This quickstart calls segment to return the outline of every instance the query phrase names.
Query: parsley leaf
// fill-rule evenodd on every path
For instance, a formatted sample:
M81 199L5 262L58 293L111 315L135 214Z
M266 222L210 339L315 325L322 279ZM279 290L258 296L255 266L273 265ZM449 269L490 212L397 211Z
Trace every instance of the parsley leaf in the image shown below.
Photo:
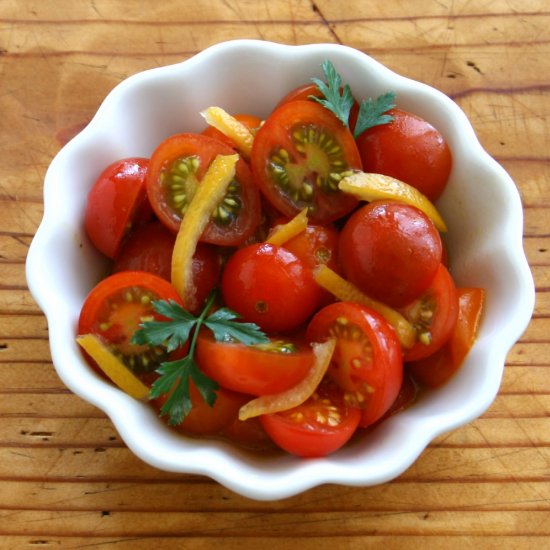
M371 98L365 99L361 101L359 112L354 132L354 137L358 138L363 132L372 127L389 123L395 118L385 113L389 110L395 107L395 92L391 91L381 95L375 100Z
M140 324L140 328L132 335L132 343L154 346L165 345L168 351L173 351L189 342L188 354L184 357L173 361L163 362L156 371L160 376L153 384L148 398L152 399L168 394L168 398L161 409L161 415L169 415L169 425L179 425L193 408L189 388L191 380L206 403L213 407L217 397L216 390L220 388L217 383L205 375L194 360L194 356L199 330L203 325L212 331L216 341L226 342L237 340L247 345L269 342L268 338L255 324L238 321L239 315L227 308L222 308L208 315L217 295L212 291L202 312L197 318L173 300L160 300L153 302L154 310L168 320L146 321Z
M341 77L336 71L333 65L329 60L325 60L321 66L327 83L317 78L311 79L324 96L324 99L313 96L310 97L334 113L345 126L349 128L349 114L354 102L353 96L350 87L346 83L341 90Z

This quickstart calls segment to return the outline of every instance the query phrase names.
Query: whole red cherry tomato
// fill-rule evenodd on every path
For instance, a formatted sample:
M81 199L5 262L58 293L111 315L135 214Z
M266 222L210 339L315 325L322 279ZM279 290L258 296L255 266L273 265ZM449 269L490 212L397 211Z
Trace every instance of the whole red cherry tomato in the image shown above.
M394 177L417 188L432 201L436 200L444 190L449 177L452 165L452 158L449 147L441 133L421 117L398 109L392 109L387 113L395 118L389 123L372 127L365 131L357 140L364 171L383 174Z
M87 202L84 221L86 233L96 248L109 258L115 258L125 237L134 225L150 220L152 216L152 211L148 201L145 184L148 168L148 160L144 158L127 158L115 162L104 169L89 192Z
M346 403L361 409L361 417L360 426L365 427L379 419L390 407L397 397L402 383L403 373L402 351L394 329L376 312L364 306L350 302L338 302L327 306L315 315L307 328L306 337L311 341L319 342L331 337L336 338L336 347L327 374L344 392L344 399Z
M352 436L355 432L360 420L361 414L360 410L345 403L341 390L335 385L325 380L311 397L301 405L285 411L260 417L261 424L267 434L280 448L292 454L303 457L318 457L325 456L341 448Z
M255 180L266 198L285 216L291 218L305 207L309 209L309 218L314 223L325 223L336 219L350 212L357 204L356 199L338 189L339 179L350 170L362 168L359 153L351 132L329 111L319 104L309 101L291 101L277 108L266 120L255 136L251 159L251 165Z
M340 233L339 254L340 262L346 277L369 296L395 307L406 305L427 289L434 277L442 258L442 244L440 236L431 220L422 212L413 206L396 201L375 201L362 207L351 216Z
M210 164L217 155L230 155L235 153L233 148L217 139L203 135L184 133L169 137L156 148L151 157L147 179L147 190L150 202L159 219L167 228L176 233L187 208ZM241 158L237 163L235 177L228 187L225 196L214 211L206 228L201 237L201 241L224 246L238 246L253 234L260 221L260 201L258 189L254 183L247 164Z
M281 247L266 243L260 243L247 246L236 251L227 262L222 277L222 292L225 303L247 321L257 323L265 332L285 332L296 328L307 320L313 313L316 307L318 294L317 285L310 270L295 255Z

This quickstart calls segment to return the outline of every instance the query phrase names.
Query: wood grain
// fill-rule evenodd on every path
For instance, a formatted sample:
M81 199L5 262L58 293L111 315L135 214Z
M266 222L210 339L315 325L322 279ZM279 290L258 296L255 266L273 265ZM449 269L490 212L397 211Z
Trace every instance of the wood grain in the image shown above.
M550 153L550 5L544 0L438 0L366 2L351 0L344 3L327 0L216 1L16 0L0 0L0 289L0 533L2 549L108 547L124 549L285 548L318 549L383 547L387 550L426 547L431 549L496 548L528 549L547 546L550 534ZM61 146L88 123L103 98L118 82L138 71L183 60L220 40L254 38L293 44L336 42L363 50L397 72L437 87L454 99L470 118L482 145L500 162L516 182L524 206L525 248L536 284L537 300L533 321L508 356L500 393L489 410L473 423L437 438L408 471L390 483L370 489L327 485L282 501L263 503L248 500L203 477L160 472L141 462L127 449L105 414L68 392L51 365L46 321L27 290L24 265L28 247L42 217L42 182L49 163Z

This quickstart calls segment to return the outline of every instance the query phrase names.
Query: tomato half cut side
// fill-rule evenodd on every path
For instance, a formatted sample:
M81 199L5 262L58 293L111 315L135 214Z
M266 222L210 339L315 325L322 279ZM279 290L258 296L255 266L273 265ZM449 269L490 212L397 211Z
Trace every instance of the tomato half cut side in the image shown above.
M197 134L184 133L169 137L160 144L151 156L147 181L147 190L150 202L156 214L162 223L173 232L177 233L181 220L210 164L217 155L228 155L235 154L233 148L217 139ZM235 177L229 185L223 198L214 211L208 224L201 237L201 241L224 246L236 246L242 243L253 234L260 221L260 197L247 164L240 158L237 164Z
M161 346L152 347L132 343L131 338L143 320L160 317L152 308L152 300L174 300L181 305L181 299L169 282L153 274L139 271L127 271L111 275L97 284L88 295L82 307L78 324L78 334L94 333L108 344L113 353L138 376L145 376L156 370L162 361L167 360L168 356L165 348ZM91 359L87 358L95 369L101 371Z
M266 198L285 216L292 218L307 206L309 219L314 223L325 223L335 220L348 213L357 205L357 199L338 190L338 181L353 169L361 169L361 160L351 132L326 108L310 101L291 101L277 108L266 120L255 136L251 158L251 165L255 180Z
M311 348L306 343L288 339L273 339L267 344L247 346L238 342L217 342L209 331L203 331L198 335L196 354L197 361L204 373L224 387L236 391L256 396L279 393L296 385L307 373L313 364L314 358Z
M336 338L336 346L327 375L342 389L345 402L361 410L360 426L366 427L378 420L390 407L397 397L402 383L403 373L402 351L394 329L377 313L369 308L350 302L336 302L323 308L313 317L306 331L306 338L311 341L322 341L330 336Z
M399 310L413 326L416 331L416 341L410 349L405 350L404 361L414 361L428 357L440 348L449 340L457 322L459 308L457 290L453 279L448 270L441 264L438 269L431 285L419 298Z
M113 163L103 170L88 194L84 220L85 229L88 236L96 248L106 256L112 259L116 256L124 239L132 227L152 219L153 213L148 201L145 182L148 170L148 159L136 157L119 160Z
M457 288L459 308L457 322L450 338L444 346L426 358L411 362L407 365L415 380L427 387L436 388L447 382L460 367L475 341L483 310L485 291L479 288Z
M301 405L288 410L273 414L260 416L260 421L264 430L277 446L290 453L302 457L321 457L333 453L347 443L357 429L361 416L360 410L345 403L341 389L329 381L323 381L313 395Z

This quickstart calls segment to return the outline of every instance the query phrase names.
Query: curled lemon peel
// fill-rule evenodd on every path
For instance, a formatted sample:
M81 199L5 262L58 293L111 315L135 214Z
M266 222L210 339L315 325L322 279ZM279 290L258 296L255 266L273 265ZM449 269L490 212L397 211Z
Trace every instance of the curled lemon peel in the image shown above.
M343 178L339 183L339 189L344 192L352 195L361 200L371 201L388 199L393 200L399 200L416 207L429 217L440 232L446 232L447 228L443 219L432 202L416 188L395 178L381 174L373 173L367 173L359 171Z
M249 159L251 154L254 136L247 126L221 108L216 106L212 106L200 112L207 123L221 132L234 142L238 150L244 158Z
M76 339L77 342L96 363L98 366L116 386L132 397L139 400L143 400L147 398L149 394L149 387L144 384L124 363L117 358L99 337L90 333L89 334L79 335Z
M308 220L307 215L308 209L304 208L293 218L288 222L277 227L273 233L267 238L266 242L278 246L282 245L294 237L301 233L307 228Z
M313 343L312 348L315 358L312 366L305 377L297 384L291 388L280 393L276 394L260 396L248 402L239 409L239 420L244 420L266 414L271 414L287 410L300 405L306 401L316 390L323 378L330 365L331 361L336 345L336 339L331 338L321 343Z
M209 221L211 215L217 205L223 198L227 188L234 176L239 155L218 155L211 163L188 207L179 228L171 259L171 282L187 307L192 308L196 306L195 289L192 282L192 264L198 241Z
M416 339L416 331L409 321L402 315L394 309L381 302L377 301L365 294L350 282L343 278L327 266L323 264L317 267L314 271L314 278L319 285L332 294L338 299L342 301L351 301L369 307L381 315L395 330L402 347L406 349L411 348Z

